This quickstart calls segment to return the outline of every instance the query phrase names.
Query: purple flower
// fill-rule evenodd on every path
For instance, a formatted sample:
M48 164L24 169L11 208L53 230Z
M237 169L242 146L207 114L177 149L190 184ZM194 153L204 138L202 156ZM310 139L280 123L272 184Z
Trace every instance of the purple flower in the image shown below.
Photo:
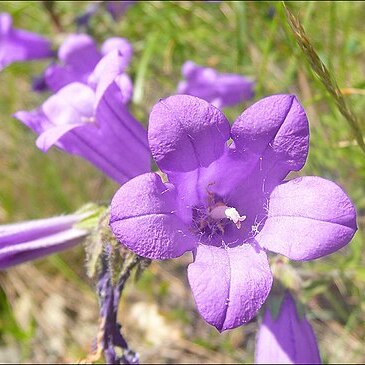
M45 70L44 77L46 83L49 89L56 92L68 84L74 82L87 83L89 77L100 60L111 51L118 50L120 54L120 62L121 70L123 73L129 64L133 54L133 49L131 45L126 39L117 37L111 38L105 41L102 45L100 52L95 42L91 37L85 34L73 34L68 36L59 49L58 54L59 64L52 64Z
M263 321L260 327L257 339L255 364L266 364L270 363L283 364L321 364L320 355L315 335L310 324L304 316L299 316L296 307L296 303L288 291L285 295L277 318L273 317L269 308L266 308Z
M77 228L73 227L79 222L87 216L84 214L74 214L72 215L62 216L16 223L4 225L0 225L0 269L4 269L24 262L29 260L33 260L74 246L82 241L89 232L85 229Z
M107 11L110 13L114 20L115 21L116 21L121 17L122 17L128 8L136 3L136 1L128 1L122 0L124 1L107 1L105 2Z
M212 68L201 67L190 61L184 63L182 69L182 73L186 80L187 81L181 81L178 86L178 94L187 94L199 97L211 103L218 108L235 105L250 99L254 96L253 86L254 88L254 82L243 76L235 74L219 73Z
M310 260L332 253L348 243L356 231L356 212L351 202L341 188L331 181L312 176L283 181L289 172L302 169L307 156L309 139L308 121L304 111L294 95L274 95L257 102L240 115L232 127L221 111L205 101L192 96L176 95L160 101L151 112L148 136L152 154L158 166L166 175L169 182L162 182L160 176L154 173L143 174L124 184L112 199L110 226L118 239L138 255L152 259L168 259L177 257L188 251L193 251L194 261L188 268L188 277L198 310L206 321L221 331L239 326L251 320L268 296L272 283L272 276L267 259L266 250L282 254L294 260Z
M53 53L51 47L51 43L47 40L39 35L34 33L12 27L12 19L10 15L6 13L0 13L0 71L8 65L14 62L24 61L44 58L51 57Z
M81 15L77 16L75 20L79 31L81 27L85 27L88 33L91 32L90 20L99 10L102 4L106 9L112 17L114 21L118 21L124 14L128 8L132 5L136 3L136 1L128 1L124 0L122 1L105 1L89 4L85 11Z
M89 3L85 11L80 15L75 18L75 21L78 27L78 31L81 27L86 27L87 31L91 31L89 23L91 17L92 18L98 10L100 6L100 3L91 3L90 5Z
M83 157L110 177L119 183L123 183L133 177L150 170L150 153L147 140L147 132L142 126L129 112L125 104L130 98L132 89L128 77L123 73L124 59L119 50L114 50L102 58L88 79L88 84L74 82L62 88L39 108L30 112L20 111L15 114L17 118L39 135L36 144L44 152L54 145L69 153Z

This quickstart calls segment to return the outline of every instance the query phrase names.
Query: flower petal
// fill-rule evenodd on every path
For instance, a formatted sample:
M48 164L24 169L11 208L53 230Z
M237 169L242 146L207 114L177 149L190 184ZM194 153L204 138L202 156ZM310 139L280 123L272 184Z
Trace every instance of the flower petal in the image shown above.
M216 108L207 102L196 97L185 95L176 95L162 100L153 107L150 117L148 134L151 151L153 156L161 170L167 173L172 172L184 172L191 171L200 167L206 167L221 156L225 149L225 143L229 139L230 129L229 123L225 116Z
M68 215L22 222L0 225L0 247L11 245L18 243L32 240L71 228L71 227L82 219L81 215L74 214L72 215Z
M86 83L87 79L85 74L76 72L72 68L64 69L64 66L52 63L48 66L44 72L44 82L47 88L52 91L55 92L59 91L60 89L73 82L77 82ZM88 72L87 76L90 74Z
M88 231L80 229L73 228L30 241L12 245L10 245L0 248L0 269L4 269L8 267L22 263L26 261L33 260L74 246L80 243L87 235Z
M51 90L55 92L59 90L63 87L73 82L77 82L86 83L87 79L100 59L101 59L101 54L97 49L96 43L90 36L83 34L72 34L68 36L59 49L58 56L62 64L53 64L48 67L45 72L45 79L46 83Z
M187 89L188 85L187 82L182 80L183 81L179 81L177 87L177 93L180 94L186 94Z
M300 318L297 312L296 305L288 291L283 300L278 317L274 319L271 314L270 309L266 308L263 321L259 330L256 349L255 364L320 364L321 362L318 346L312 327L305 317Z
M236 74L219 74L219 81L217 84L217 97L219 98L221 106L232 106L243 102L243 101L251 99L254 95L253 86L254 88L254 82L247 78L243 76Z
M88 79L88 84L96 90L96 99L95 103L97 104L107 89L114 80L120 75L121 75L125 67L123 65L123 58L119 50L116 49L105 55L100 61L99 61L94 70Z
M12 27L12 19L10 15L6 13L0 13L0 36L1 40L0 45L0 70L13 62L24 61L49 57L53 54L50 41L35 33Z
M11 31L13 22L11 17L10 14L6 13L0 13L0 32L2 36L9 35L9 34Z
M195 74L204 67L199 66L192 61L190 60L189 60L185 62L182 67L182 75L187 79L195 78L193 77L197 75Z
M198 310L204 319L220 331L235 328L251 320L265 301L270 291L272 283L272 277L266 255L263 251L258 252L249 244L232 248L224 248L201 245L197 247L195 260L188 268L188 278Z
M13 116L20 121L29 128L39 135L47 129L52 126L52 124L45 115L41 109L34 109L36 110L28 111L20 111L16 112Z
M127 107L123 102L128 90L122 90L116 82L111 83L102 96L96 109L96 119L104 140L108 140L108 142L113 148L109 148L109 158L115 162L116 166L122 166L127 169L129 178L134 177L140 174L151 171L151 153L148 145L147 132L141 123L132 116Z
M346 245L351 240L357 229L356 222L356 211L349 198L339 186L332 182L318 177L302 177L284 183L276 187L270 195L268 211L268 217L262 229L256 239L261 246L272 251L286 256L294 260L311 260L334 252Z
M180 82L177 89L179 93L189 94L203 99L209 102L218 108L221 107L231 106L240 103L253 97L253 89L254 83L245 77L237 74L219 73L215 69L207 67L200 66L191 61L186 61L182 68L182 73L186 80Z
M204 67L197 65L191 61L184 62L182 69L182 73L186 80L186 84L179 88L178 92L198 97L210 103L218 108L220 107L212 102L217 99L221 96L217 93L217 88L219 81L219 75L216 70L212 68Z
M70 132L74 129L84 125L84 123L77 123L79 124L63 125L55 126L46 130L40 134L36 141L36 146L41 150L46 153L52 146L57 144L61 138Z
M78 155L87 160L105 174L120 184L124 183L133 177L139 174L150 170L149 161L149 155L144 155L145 159L142 160L137 156L129 160L126 155L126 146L122 144L119 137L114 134L113 138L107 138L112 134L105 135L95 123L88 123L73 129L70 133L63 135L56 145L70 154ZM106 139L109 143L104 143Z
M19 29L13 29L11 43L14 48L10 48L6 51L13 52L14 57L16 53L23 54L25 59L19 59L19 61L24 60L32 60L46 58L50 57L54 54L51 48L51 42L43 37L37 34L23 30Z
M115 83L119 86L119 88L122 94L122 100L123 104L125 104L129 103L132 98L133 94L133 83L129 76L125 73L124 73L120 75L115 79Z
M113 37L108 39L102 44L101 48L101 52L104 56L105 55L112 51L116 49L120 51L120 52L123 57L123 70L128 66L130 62L133 55L133 48L132 46L127 39L119 37Z
M67 85L61 89L55 94L46 100L42 106L42 109L47 118L55 125L61 125L87 123L87 118L93 117L94 107L95 95L92 89L86 85L77 82Z
M84 34L70 34L63 43L59 49L58 54L59 59L65 64L70 66L79 72L91 72L101 57L101 55L93 38L88 35Z
M123 15L130 6L136 3L136 1L132 1L125 0L121 1L106 1L105 3L107 11L111 14L112 18L116 21Z
M180 219L176 210L176 192L171 184L163 184L160 177L152 172L138 176L125 184L118 190L113 199L111 205L111 215L110 224L113 232L118 239L130 249L137 254L152 259L167 259L180 256L185 252L194 248L196 244L184 223Z
M296 171L301 169L305 163L308 151L309 141L309 132L308 121L304 110L294 95L274 95L265 98L254 104L241 114L232 127L232 137L234 141L235 148L246 155L252 155L257 161L258 167L261 173L262 177L272 181L279 182L292 170Z

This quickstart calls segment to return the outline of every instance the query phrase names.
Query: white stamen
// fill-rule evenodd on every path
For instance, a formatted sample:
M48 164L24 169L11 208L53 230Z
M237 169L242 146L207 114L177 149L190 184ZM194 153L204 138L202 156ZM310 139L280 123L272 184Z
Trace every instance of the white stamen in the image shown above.
M231 220L236 226L239 230L241 227L241 222L243 222L246 218L246 216L240 216L238 212L235 208L231 207L227 207L226 205L219 205L215 207L214 207L210 213L210 216L214 219L220 219L227 218Z

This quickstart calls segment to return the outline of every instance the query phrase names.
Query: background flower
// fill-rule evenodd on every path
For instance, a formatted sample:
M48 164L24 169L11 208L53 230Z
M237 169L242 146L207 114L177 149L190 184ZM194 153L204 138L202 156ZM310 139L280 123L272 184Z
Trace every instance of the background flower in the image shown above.
M76 228L75 225L88 216L88 212L83 214L76 214L22 222L4 225L0 225L0 269L4 269L27 261L32 260L60 251L67 249L76 245L83 241L89 232L86 228Z
M0 71L8 65L14 62L18 62L39 59L51 57L53 54L50 41L43 37L37 34L20 29L14 28L12 26L12 17L7 13L0 13Z
M275 317L270 309L270 303L266 306L263 320L260 326L257 338L255 361L256 364L266 364L270 363L277 364L320 364L321 360L316 338L310 323L306 319L304 314L300 315L297 310L295 301L289 292L286 292L281 304L279 312Z
M254 95L254 82L246 77L237 74L223 73L218 73L215 69L196 65L193 61L186 61L182 68L182 73L186 80L182 81L178 84L177 92L181 94L186 94L199 97L213 104L218 108L232 106L251 99Z
M130 6L134 5L137 1L105 1L105 5L107 10L112 16L115 21L119 20L124 14Z
M106 40L101 46L99 51L96 43L92 37L86 34L71 34L63 42L58 51L58 63L54 63L47 67L44 73L44 81L48 88L55 92L59 90L64 86L73 82L80 82L86 84L89 77L100 60L111 51L115 50L119 50L119 58L120 72L124 72L131 60L133 53L133 49L131 45L125 38L113 37Z
M117 182L122 183L139 174L150 170L150 154L147 142L147 133L143 127L129 112L125 104L130 98L132 89L124 73L124 59L119 50L114 50L101 59L89 77L88 84L73 82L60 89L56 94L52 96L39 108L30 112L20 111L15 114L17 118L39 135L36 143L39 148L45 152L54 145L69 153L81 156Z

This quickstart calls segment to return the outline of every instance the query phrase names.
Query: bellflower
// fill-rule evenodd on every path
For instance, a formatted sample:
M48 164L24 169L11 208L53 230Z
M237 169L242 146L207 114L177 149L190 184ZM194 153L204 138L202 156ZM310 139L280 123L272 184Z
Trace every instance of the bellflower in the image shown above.
M182 81L178 84L178 94L187 94L199 97L211 103L218 108L235 105L250 99L254 96L254 82L243 76L235 74L219 73L214 69L200 66L191 61L184 62L182 69L182 73L186 80Z
M148 148L147 133L140 123L130 114L125 104L129 100L131 92L128 81L123 73L124 62L119 50L114 50L103 57L89 77L87 85L77 82L69 84L62 88L54 95L47 99L41 107L30 112L20 111L15 114L17 118L39 135L36 144L44 152L54 145L69 153L83 157L107 175L119 183L123 183L132 177L150 170L150 152Z
M295 302L288 291L285 295L277 318L273 317L269 308L266 308L263 320L258 333L256 349L255 364L266 364L270 363L281 364L321 364L320 355L315 335L311 326L303 314L302 318L297 311Z
M135 1L126 1L122 0L124 1L106 1L105 4L107 10L111 15L114 20L115 21L119 20L124 14L130 6L135 4L137 2Z
M85 27L88 33L91 31L90 23L90 19L99 11L102 5L104 5L106 10L112 17L114 21L118 21L124 14L128 8L137 1L127 1L109 1L97 2L89 4L84 12L80 15L75 18L76 23L79 31L81 27Z
M121 187L112 200L110 224L114 234L119 240L138 255L152 259L169 259L178 257L188 251L193 251L194 262L188 266L188 278L198 310L205 320L221 331L239 326L251 320L268 296L273 280L265 250L276 252L295 260L310 260L332 253L348 243L356 231L356 214L352 203L340 187L333 182L314 176L296 178L285 182L288 172L302 169L308 153L309 135L308 121L303 109L294 95L276 95L265 98L250 107L238 117L232 127L222 112L204 100L192 96L176 95L160 101L153 108L150 116L148 136L152 155L161 171L167 176L168 182L163 182L158 174L148 173L134 178Z
M78 32L80 31L80 27L85 27L88 32L91 30L89 24L90 20L95 14L98 10L100 6L100 3L96 2L97 3L91 3L87 5L86 9L82 14L77 16L75 19L78 28Z
M53 53L51 48L51 44L48 40L37 34L12 27L12 19L10 15L6 13L0 13L0 71L8 65L14 62L33 60L51 57Z
M84 214L69 215L29 221L4 225L0 225L0 269L4 269L24 262L29 260L33 260L74 246L82 241L88 235L88 230L74 227L79 222L87 215Z
M111 51L118 50L120 54L121 71L124 72L129 64L133 54L133 49L130 43L124 38L114 37L109 39L104 42L99 50L93 38L85 34L71 34L65 40L58 50L58 55L59 63L52 64L44 71L44 81L50 90L56 92L66 85L73 82L87 83L89 77L100 60Z

